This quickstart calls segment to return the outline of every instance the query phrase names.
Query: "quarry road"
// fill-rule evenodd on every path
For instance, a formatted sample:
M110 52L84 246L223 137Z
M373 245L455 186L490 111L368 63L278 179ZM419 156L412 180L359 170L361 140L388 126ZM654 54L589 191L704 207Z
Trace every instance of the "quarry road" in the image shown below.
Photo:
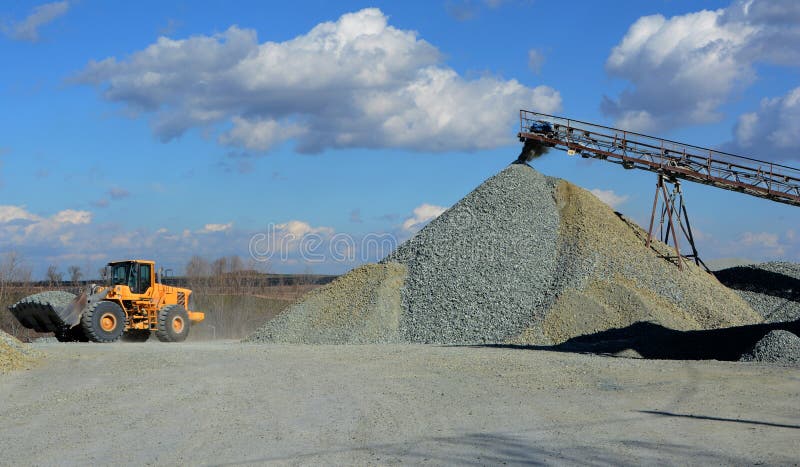
M263 345L216 341L167 344L152 342L133 344L34 344L47 355L35 368L0 375L0 465L28 465L153 464L157 465L370 464L606 464L790 464L800 462L800 371L794 369L747 363L653 361L513 348L400 345L328 346Z

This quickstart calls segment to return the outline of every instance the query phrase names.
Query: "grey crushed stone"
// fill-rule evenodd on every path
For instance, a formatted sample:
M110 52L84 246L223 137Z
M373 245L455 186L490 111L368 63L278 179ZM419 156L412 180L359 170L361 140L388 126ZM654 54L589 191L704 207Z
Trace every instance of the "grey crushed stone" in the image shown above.
M800 264L788 262L768 262L764 263L727 268L714 273L723 284L733 289L759 313L768 323L794 321L800 319Z
M756 344L750 352L742 356L740 361L751 362L761 362L792 366L800 366L800 337L788 331L782 330L772 330L756 343Z
M512 165L485 182L403 244L383 261L404 263L409 271L402 293L404 311L400 323L401 332L407 341L430 343L472 343L501 342L519 333L535 320L537 314L549 308L555 295L551 288L557 261L559 215L553 194L556 180L545 176L525 165Z
M332 343L402 342L453 344L509 343L543 345L561 343L570 338L625 327L639 321L651 321L675 329L707 329L754 323L763 321L741 298L694 265L687 265L683 271L661 257L671 251L665 244L654 243L655 252L645 248L642 229L628 223L587 191L563 181L543 175L527 165L514 164L485 182L386 257L380 264L358 268L306 296L246 340L253 342ZM407 274L384 274L399 264Z
M16 303L29 302L45 304L49 303L54 307L62 307L68 305L74 300L76 296L75 294L63 291L46 291L27 296Z

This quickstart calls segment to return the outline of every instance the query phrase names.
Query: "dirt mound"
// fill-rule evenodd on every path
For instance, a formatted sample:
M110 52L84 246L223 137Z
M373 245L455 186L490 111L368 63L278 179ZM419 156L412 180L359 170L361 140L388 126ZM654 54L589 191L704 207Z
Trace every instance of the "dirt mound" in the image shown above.
M398 264L369 264L358 268L326 285L309 292L285 311L246 339L251 342L273 342L329 344L360 343L389 343L401 341L398 331L401 312L400 290L405 279L407 271L405 266Z
M27 367L37 359L41 357L40 353L34 350L28 345L23 343L2 331L0 331L0 373Z
M358 269L312 293L252 337L255 341L313 342L368 342L395 341L453 344L490 343L557 344L574 337L628 326L637 322L654 322L675 330L707 329L762 322L762 318L734 292L721 285L713 276L690 264L681 270L667 258L673 251L656 241L652 249L647 249L643 230L616 213L590 193L567 182L542 175L526 165L514 164L485 182L392 253L380 264Z

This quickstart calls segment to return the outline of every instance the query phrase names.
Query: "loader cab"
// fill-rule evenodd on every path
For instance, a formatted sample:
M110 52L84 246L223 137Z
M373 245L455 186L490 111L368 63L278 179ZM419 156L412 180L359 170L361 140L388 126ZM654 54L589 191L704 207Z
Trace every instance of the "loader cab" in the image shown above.
M127 286L133 294L144 294L153 285L154 263L146 261L122 261L118 262L109 263L111 284L112 287L120 285Z

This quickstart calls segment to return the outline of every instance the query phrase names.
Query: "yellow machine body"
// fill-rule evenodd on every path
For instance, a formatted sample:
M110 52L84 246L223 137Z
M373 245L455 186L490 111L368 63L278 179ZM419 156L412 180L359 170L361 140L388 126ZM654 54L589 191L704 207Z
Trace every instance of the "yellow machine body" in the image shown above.
M103 300L116 302L125 312L128 318L126 329L149 330L158 330L158 311L168 305L179 305L186 309L191 323L197 323L203 321L204 313L190 309L192 291L188 289L160 284L161 277L156 272L155 262L147 260L128 260L108 263L110 285L97 289L94 293L109 291Z

